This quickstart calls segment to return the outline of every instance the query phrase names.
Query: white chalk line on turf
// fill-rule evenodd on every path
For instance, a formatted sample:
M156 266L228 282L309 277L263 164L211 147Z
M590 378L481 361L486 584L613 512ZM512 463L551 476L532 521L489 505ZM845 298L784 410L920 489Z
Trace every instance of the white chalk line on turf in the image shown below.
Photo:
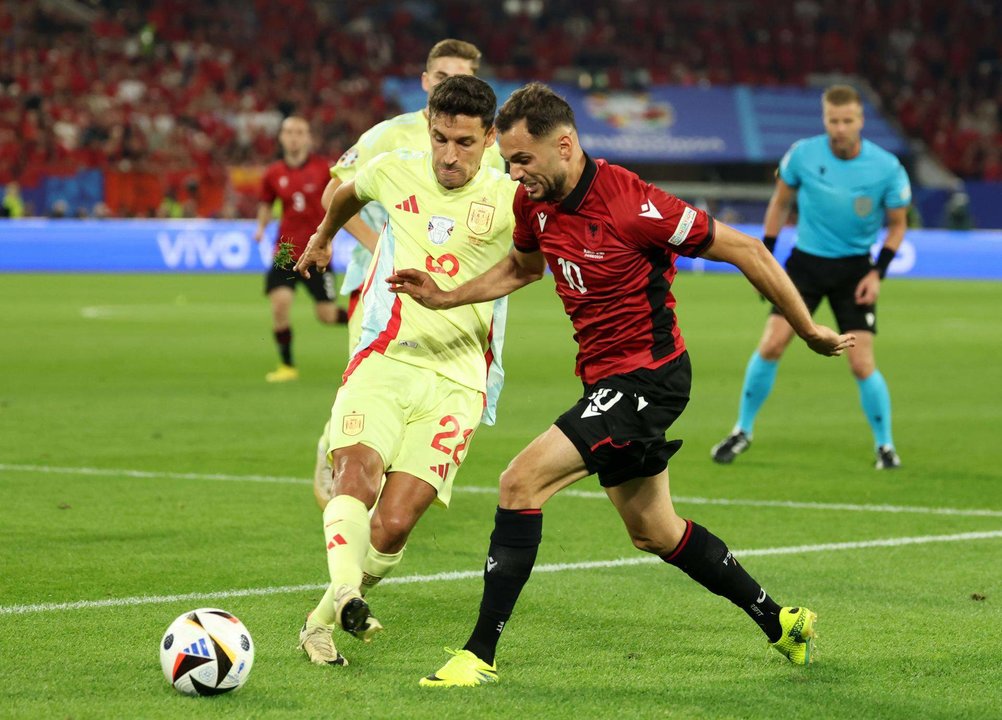
M1002 517L1002 510L978 508L963 508L908 506L881 504L830 503L774 500L714 498L681 496L674 496L673 500L680 504L758 507L834 511L943 515L973 517ZM171 479L205 481L253 482L283 484L308 485L313 481L299 477L256 475L238 475L150 471L123 469L12 464L0 464L0 472L105 476L118 476L141 479ZM605 492L569 489L561 492L559 496L591 499L607 499ZM497 488L477 486L455 485L452 491L456 493L479 494L497 494Z
M327 584L301 584L280 586L153 596L138 596L100 600L85 600L61 603L19 604L0 607L0 616L113 607L125 607L186 601L196 602L254 596L265 596L322 590ZM863 549L1002 538L1002 530L939 535L891 538L859 541L738 550L732 553L741 558L747 557L847 551ZM634 557L595 561L547 564L534 567L533 574L622 567L661 563L660 558L643 555ZM382 585L426 583L481 578L483 570L472 570L386 578Z

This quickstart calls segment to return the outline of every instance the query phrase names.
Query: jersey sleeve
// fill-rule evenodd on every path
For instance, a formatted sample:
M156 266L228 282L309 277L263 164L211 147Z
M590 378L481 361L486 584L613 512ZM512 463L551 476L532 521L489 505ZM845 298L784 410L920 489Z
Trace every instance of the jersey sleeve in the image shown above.
M629 236L638 239L643 247L661 248L680 255L693 257L701 254L713 240L714 224L712 217L705 212L650 184L645 187L637 196L637 209L633 211Z
M374 126L362 134L354 145L342 154L337 163L331 167L330 172L332 178L337 178L343 183L354 179L359 169L379 154L394 149L393 145L388 143L388 127L386 120Z
M910 206L912 197L910 183L907 173L899 161L897 161L883 198L884 206L889 209L895 209Z
M531 207L524 188L519 184L514 194L513 207L514 222L513 235L513 245L519 251L525 253L535 252L539 250L539 242L531 223Z
M394 156L390 153L382 153L373 158L368 162L356 169L354 176L354 185L356 197L360 200L367 202L379 199L380 182L386 171L385 166L391 163Z
M358 145L356 144L344 152L335 164L331 166L329 172L332 179L337 179L344 183L354 179L358 166L359 154Z
M273 174L270 167L265 172L262 181L259 196L259 202L271 205L278 196L274 186Z
M799 187L801 183L800 172L800 157L801 153L798 152L799 142L793 144L780 161L778 177L791 187L795 188Z

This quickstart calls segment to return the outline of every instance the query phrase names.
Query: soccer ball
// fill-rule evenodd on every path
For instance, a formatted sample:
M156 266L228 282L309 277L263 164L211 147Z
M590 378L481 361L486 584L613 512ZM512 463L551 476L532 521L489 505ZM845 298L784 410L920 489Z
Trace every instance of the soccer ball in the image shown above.
M217 695L237 689L245 683L252 667L254 656L254 646L249 632L239 619L222 609L200 608L180 615L167 629L160 643L160 659L163 672L167 680L178 691L187 695Z

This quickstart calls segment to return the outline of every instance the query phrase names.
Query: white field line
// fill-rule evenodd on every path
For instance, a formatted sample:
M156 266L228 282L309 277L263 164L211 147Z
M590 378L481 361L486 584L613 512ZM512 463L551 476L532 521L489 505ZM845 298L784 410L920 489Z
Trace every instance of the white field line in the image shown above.
M942 515L976 517L1002 517L1002 510L978 508L964 508L907 506L880 504L826 503L776 500L738 499L676 496L672 499L679 504L763 507L811 510ZM301 477L257 475L240 475L166 472L103 468L75 467L60 467L41 465L0 464L0 473L18 473L55 474L137 478L142 479L168 479L208 481L255 482L283 484L310 485L312 481ZM605 492L569 489L561 492L560 496L592 499L607 499ZM496 494L498 489L489 487L456 485L453 490L458 493L479 494Z
M325 583L292 585L153 596L138 596L89 601L85 600L61 603L24 604L0 606L0 616L117 607L163 604L185 601L199 603L206 601L241 597L278 595L321 590L327 587ZM759 556L782 555L824 552L839 552L863 549L1002 538L1002 530L993 531L878 539L874 540L738 550L732 552L740 558ZM660 563L660 558L645 555L610 560L540 565L533 569L533 573L557 572L611 568ZM474 579L482 576L483 570L472 570L386 578L382 584L407 584Z

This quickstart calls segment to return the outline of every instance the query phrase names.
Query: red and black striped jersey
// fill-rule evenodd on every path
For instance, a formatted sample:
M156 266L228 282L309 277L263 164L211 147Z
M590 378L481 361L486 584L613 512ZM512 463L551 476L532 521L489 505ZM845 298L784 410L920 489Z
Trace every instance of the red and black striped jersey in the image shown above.
M574 190L559 203L532 201L520 185L513 200L515 217L514 246L521 252L541 251L556 280L556 290L573 325L578 346L576 372L587 385L606 377L643 368L654 368L680 355L686 349L674 313L676 302L670 288L676 274L675 255L699 256L714 239L713 217L648 183L626 169L587 157L584 171Z

